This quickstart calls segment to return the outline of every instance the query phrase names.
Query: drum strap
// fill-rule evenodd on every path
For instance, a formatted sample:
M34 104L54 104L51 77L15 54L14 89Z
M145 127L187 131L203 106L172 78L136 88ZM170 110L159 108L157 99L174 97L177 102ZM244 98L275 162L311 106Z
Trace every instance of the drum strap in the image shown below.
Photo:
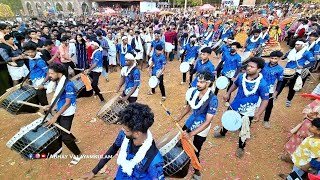
M204 111L208 106L211 100L214 95L212 92L210 92L209 97L203 104L200 109L200 110L196 112L198 113L196 113L194 118L193 119L191 124L193 124L193 122L197 119L199 115L203 113Z
M154 141L153 140L152 145L149 150L148 150L146 154L147 160L145 164L142 169L143 172L146 172L148 169L153 160L157 154L158 152L158 150L156 146Z
M63 85L63 87L55 99L51 105L49 109L46 113L43 119L42 118L42 122L34 129L32 131L36 132L38 128L42 126L43 123L48 116L50 113L51 115L51 112L53 108L59 99L62 94L65 90L66 85L69 80L67 79L66 79Z

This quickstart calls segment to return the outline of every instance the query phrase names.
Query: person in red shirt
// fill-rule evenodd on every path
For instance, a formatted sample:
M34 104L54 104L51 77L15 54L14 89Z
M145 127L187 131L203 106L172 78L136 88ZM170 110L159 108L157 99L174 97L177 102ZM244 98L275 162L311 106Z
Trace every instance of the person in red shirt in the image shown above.
M165 46L171 45L169 44L173 45L174 41L177 37L177 31L175 30L173 30L169 27L167 27L165 34L164 32L165 40ZM168 47L165 47L166 55L167 59L168 59L170 54L170 60L171 62L174 58L174 54L173 50L174 48L170 50ZM177 29L179 29L178 27Z
M91 58L94 50L93 50L91 46L87 46L87 51L88 59L88 63L91 64L92 60Z

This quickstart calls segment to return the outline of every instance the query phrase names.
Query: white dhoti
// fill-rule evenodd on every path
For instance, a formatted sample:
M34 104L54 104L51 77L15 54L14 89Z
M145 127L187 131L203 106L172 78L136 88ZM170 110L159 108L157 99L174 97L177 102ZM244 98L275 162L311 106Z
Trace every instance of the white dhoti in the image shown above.
M165 42L165 52L172 52L175 47L175 46L168 42Z
M108 54L108 57L109 65L116 65L116 55L112 55Z
M144 51L142 50L139 51L141 52L136 52L136 56L135 59L138 60L142 60L143 59L143 55Z
M24 65L20 67L16 67L8 65L7 64L8 70L8 71L12 79L12 80L16 81L14 80L19 80L27 76L29 72L29 71L25 64Z

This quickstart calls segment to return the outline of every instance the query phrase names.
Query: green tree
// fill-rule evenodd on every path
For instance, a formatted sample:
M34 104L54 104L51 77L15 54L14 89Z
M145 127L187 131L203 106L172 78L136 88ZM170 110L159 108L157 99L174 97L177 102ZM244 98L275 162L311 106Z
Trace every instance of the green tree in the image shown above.
M0 3L4 4L9 5L14 13L16 14L22 9L23 9L22 5L20 0L0 0Z

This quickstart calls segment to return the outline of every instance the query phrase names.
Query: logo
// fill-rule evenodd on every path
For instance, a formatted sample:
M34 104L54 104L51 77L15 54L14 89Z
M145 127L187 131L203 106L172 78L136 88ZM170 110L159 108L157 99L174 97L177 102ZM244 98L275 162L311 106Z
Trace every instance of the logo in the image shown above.
M48 156L46 154L42 153L41 156L41 158L46 158Z
M34 155L35 159L39 159L40 157L40 153L39 155L38 153Z

